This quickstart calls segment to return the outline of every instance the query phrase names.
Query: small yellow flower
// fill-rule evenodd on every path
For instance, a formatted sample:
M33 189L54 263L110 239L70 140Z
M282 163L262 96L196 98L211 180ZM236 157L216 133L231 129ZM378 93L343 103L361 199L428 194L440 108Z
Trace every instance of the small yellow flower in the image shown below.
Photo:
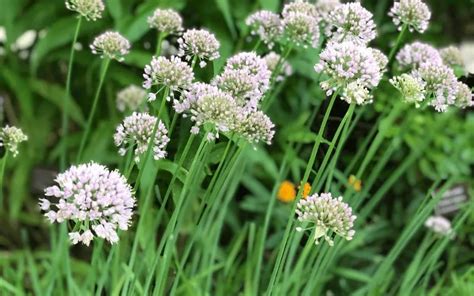
M308 182L304 184L303 190L302 197L306 199L306 198L310 193L312 186L311 188L310 182L309 184Z
M350 175L350 176L348 180L349 185L357 192L360 192L362 188L362 183L360 179L356 179L358 178L354 175Z
M280 185L278 192L277 198L281 201L287 203L291 202L295 199L296 195L296 190L295 186L292 182L285 180Z

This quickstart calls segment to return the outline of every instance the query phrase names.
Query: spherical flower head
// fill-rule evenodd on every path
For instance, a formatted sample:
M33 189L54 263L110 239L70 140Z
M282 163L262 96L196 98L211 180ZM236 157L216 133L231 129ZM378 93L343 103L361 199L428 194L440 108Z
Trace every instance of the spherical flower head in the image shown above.
M117 108L120 112L124 112L127 110L131 111L135 111L139 109L144 103L147 96L147 92L142 88L138 86L134 85L130 85L117 93L116 104Z
M327 22L327 19L330 13L334 10L340 5L341 5L340 0L318 0L315 4L316 13L317 17L321 24L325 26Z
M258 104L262 97L262 94L259 88L259 81L246 69L226 69L223 73L217 76L213 79L212 84L217 86L220 89L230 94L236 101L238 105L249 111L258 109Z
M288 42L300 47L306 48L310 46L314 48L318 47L319 37L320 33L319 30L318 19L314 16L307 13L299 12L294 12L292 11L287 14L283 16L282 22L283 26L284 37Z
M455 105L462 109L469 107L474 106L473 93L472 93L470 88L465 84L461 82L457 82L457 89L455 97Z
M426 63L435 64L442 64L443 62L439 52L435 48L428 44L416 41L410 44L405 45L398 53L396 56L396 60L401 67L407 69L413 69L418 67L422 64Z
M352 3L348 3L337 6L334 11L331 12L328 17L328 24L326 28L326 34L330 37L332 41L337 42L349 41L361 44L366 44L375 39L376 35L375 24L373 20L373 15L358 2L354 2Z
M216 88L216 86L205 83L200 82L196 82L191 84L188 88L183 91L179 99L174 99L173 103L173 107L177 113L183 114L183 117L186 117L191 108L201 95L204 94L214 92Z
M190 118L194 123L194 125L191 132L195 133L199 132L200 128L204 126L208 133L207 138L211 141L219 137L219 132L227 132L234 129L238 107L233 97L229 94L221 90L214 86L210 86L201 89L207 91L198 94L191 106L189 110Z
M120 62L124 60L124 56L128 54L131 46L127 39L117 32L105 32L94 39L93 43L90 46L93 54L97 54L104 58L114 59Z
M335 198L329 193L323 193L319 195L316 194L309 196L305 199L300 199L298 203L296 212L298 216L298 220L303 224L310 224L309 228L298 227L297 231L315 228L315 237L314 235L315 244L319 244L319 238L323 237L331 247L334 243L333 240L328 232L331 231L347 240L351 240L356 232L353 229L354 222L356 218L352 213L351 207L346 203L342 201L342 197Z
M454 238L455 234L452 228L451 223L450 221L442 216L430 216L425 222L425 227L429 228L432 231L439 235L444 236L451 238Z
M288 62L283 60L280 55L272 51L265 56L264 55L264 59L270 72L274 73L277 69L279 63L280 63L279 68L279 72L275 73L276 77L276 81L281 81L285 79L285 77L289 77L293 72L293 70L291 66Z
M458 87L457 80L452 69L445 65L438 64L424 63L417 69L413 71L412 75L418 79L421 79L425 84L426 93L428 98L431 98L430 104L439 112L445 112L449 105L455 104Z
M199 30L195 29L190 29L185 32L182 37L178 39L179 48L178 53L179 56L184 56L187 61L190 61L193 57L197 58L200 62L200 67L204 67L206 64L205 60L214 60L220 57L219 51L220 43L213 34L206 30L202 29Z
M284 18L289 16L292 13L303 13L313 17L317 17L318 14L315 5L306 1L302 0L296 0L296 1L285 4L282 11L282 15Z
M183 22L182 17L175 10L171 9L161 9L157 8L154 12L152 16L148 17L148 24L150 28L158 29L156 30L167 35L173 34L174 35L180 34L183 30L182 24Z
M74 244L81 242L87 246L95 236L105 239L113 244L119 241L117 230L127 230L131 222L135 200L131 187L127 182L126 178L117 171L110 171L104 166L91 161L90 163L71 166L68 170L58 175L55 180L57 184L45 189L45 195L50 198L40 200L40 208L44 211L46 216L51 223L60 223L67 222L74 223L74 231L69 233L70 240Z
M262 142L270 145L272 140L275 133L274 128L275 126L269 117L261 111L255 111L249 113L244 110L238 113L237 121L236 125L235 132L250 143L255 144Z
M378 49L373 48L369 48L369 49L377 62L380 69L383 71L385 70L388 63L388 59L386 55L381 51Z
M20 143L28 140L28 137L23 133L22 129L12 126L7 125L1 129L0 132L0 147L5 147L5 149L11 153L14 158L18 155L18 146Z
M102 0L66 0L65 4L67 9L74 11L78 13L85 18L90 21L95 21L101 18L102 14L105 9L105 7Z
M114 141L116 146L119 147L119 154L122 156L126 155L127 151L131 147L135 146L134 153L136 162L140 162L140 158L148 149L149 143L154 133L154 140L152 146L154 159L157 160L165 158L167 153L165 149L170 140L168 137L168 132L162 121L158 121L156 117L152 116L147 113L140 113L134 112L133 114L125 118L121 124L116 128L116 132L114 135Z
M264 10L255 12L246 19L246 25L251 28L251 34L259 37L261 41L267 45L269 49L272 49L276 41L281 37L283 30L280 17L276 14L270 11Z
M425 82L421 78L412 76L412 75L404 73L404 74L391 78L390 82L393 86L399 90L402 95L402 100L408 103L413 103L416 107L420 107L420 103L424 101L426 97L425 86Z
M150 64L145 66L143 76L145 80L142 86L146 89L150 89L154 85L167 87L172 91L179 91L188 87L194 78L194 74L191 68L187 63L182 61L177 57L174 56L169 59L163 56L153 57L153 58ZM149 97L149 101L154 101L156 96L152 93Z
M419 0L400 0L399 2L395 2L389 13L389 14L393 19L394 24L397 26L399 31L401 31L403 26L404 25L408 26L409 31L413 32L414 29L420 33L424 33L428 26L431 17L431 13L427 5L423 1Z
M269 89L270 83L271 73L264 59L259 56L254 52L243 52L233 56L228 59L224 68L224 72L234 70L242 70L247 71L252 80L258 81L258 89L261 94L263 94Z
M449 46L440 50L439 52L441 56L444 63L452 67L458 66L459 67L464 67L464 60L461 52L458 47L454 46Z
M319 63L315 65L315 71L324 73L329 76L329 79L321 83L321 87L330 95L337 89L345 89L350 83L351 85L349 92L357 92L358 99L354 100L359 102L364 88L369 89L373 88L378 85L382 77L381 62L377 60L372 49L368 48L364 45L360 45L352 42L341 42L343 43L330 42L320 55L320 59ZM366 96L363 100L365 102L371 98Z

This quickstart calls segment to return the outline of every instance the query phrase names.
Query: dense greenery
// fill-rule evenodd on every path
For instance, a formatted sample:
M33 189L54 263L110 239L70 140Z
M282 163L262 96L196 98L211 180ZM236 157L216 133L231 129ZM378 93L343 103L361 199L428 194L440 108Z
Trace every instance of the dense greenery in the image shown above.
M231 133L222 133L216 141L206 142L204 133L190 134L191 120L178 116L174 127L171 103L167 104L158 117L174 129L167 147L168 157L155 162L151 156L131 167L131 154L119 156L113 138L116 128L126 115L115 108L117 92L130 84L143 85L143 68L151 61L161 36L148 27L147 19L157 7L173 8L181 14L185 28L208 28L220 42L220 57L203 68L194 67L196 80L208 82L223 69L226 59L238 52L256 50L262 57L269 51L252 36L244 20L256 10L267 9L279 13L285 3L279 0L105 0L104 16L95 22L82 19L74 56L69 97L66 90L71 48L78 22L77 14L65 8L64 1L0 0L0 24L6 35L0 56L0 96L3 100L2 123L20 127L28 137L17 157L5 157L0 161L5 167L0 208L0 295L264 295L326 295L474 295L474 213L471 199L450 217L455 237L440 236L423 226L427 218L433 214L444 192L457 184L465 186L468 196L474 193L474 115L471 108L451 108L444 113L403 103L402 95L389 83L389 78L400 73L399 67L391 67L373 91L374 103L361 106L326 96L319 84L325 77L313 70L322 48L292 48L279 44L273 49L283 55L287 52L294 73L282 81L276 81L261 105L276 126L272 145L251 145ZM50 224L37 205L56 175L71 165L92 160L122 172L136 191L137 203L130 230L119 232L120 241L113 245L96 237L89 246L70 244L68 236L73 224ZM283 180L298 184L311 183L311 193L330 192L335 196L342 196L357 216L354 240L348 241L336 237L332 247L324 241L315 246L312 232L296 232L295 202L286 203L276 199ZM433 12L428 32L403 34L398 47L415 40L422 40L440 48L463 41L472 30L474 13L472 0L426 1ZM91 53L89 46L96 36L110 28L121 33L133 44L124 62L111 61L100 92L96 94L107 61ZM400 34L387 15L392 0L360 1L374 15L378 36L371 44L388 55ZM37 31L32 46L20 50L11 45L27 30ZM80 148L95 96L99 102L83 152ZM155 116L168 93L164 89L148 107ZM296 199L300 199L304 186L296 186ZM360 181L360 189L349 181L351 175ZM465 81L467 73L458 70L458 78ZM169 44L177 46L177 38L169 36ZM69 121L64 130L64 109Z

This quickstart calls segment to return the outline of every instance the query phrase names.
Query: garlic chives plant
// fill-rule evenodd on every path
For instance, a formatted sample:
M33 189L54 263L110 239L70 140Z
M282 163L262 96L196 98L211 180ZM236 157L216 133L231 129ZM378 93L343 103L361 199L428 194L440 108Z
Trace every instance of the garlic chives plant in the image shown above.
M160 57L163 40L168 36L171 35L180 35L183 30L182 24L183 22L182 17L175 11L171 9L163 9L157 8L149 18L147 19L149 27L158 31L158 35L156 48L155 55Z
M87 142L98 103L103 84L111 61L116 60L121 63L124 59L124 56L128 54L131 46L128 40L117 32L108 31L96 37L90 47L93 54L96 54L103 58L100 71L99 82L93 101L86 125L85 130L80 143L79 151L77 155L76 162L80 162L82 159L84 147Z
M79 35L83 18L84 18L88 21L95 21L101 18L105 7L102 0L66 0L65 4L67 9L74 11L78 13L77 21L73 39L71 45L69 57L67 74L66 78L65 97L63 103L62 121L61 132L62 141L60 157L60 168L64 170L67 162L68 130L69 130L69 100L71 96L71 86L72 72L75 54L75 48Z

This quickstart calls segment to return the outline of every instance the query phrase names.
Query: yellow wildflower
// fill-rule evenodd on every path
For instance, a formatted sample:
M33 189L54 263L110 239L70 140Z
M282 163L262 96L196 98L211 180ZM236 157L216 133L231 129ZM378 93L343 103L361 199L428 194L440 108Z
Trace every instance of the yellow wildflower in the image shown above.
M287 203L291 202L295 199L296 195L296 190L295 186L292 182L285 180L280 185L278 192L277 198L281 201Z
M362 188L362 183L360 179L356 179L358 178L354 175L350 175L350 176L348 180L349 185L357 192L360 192Z

